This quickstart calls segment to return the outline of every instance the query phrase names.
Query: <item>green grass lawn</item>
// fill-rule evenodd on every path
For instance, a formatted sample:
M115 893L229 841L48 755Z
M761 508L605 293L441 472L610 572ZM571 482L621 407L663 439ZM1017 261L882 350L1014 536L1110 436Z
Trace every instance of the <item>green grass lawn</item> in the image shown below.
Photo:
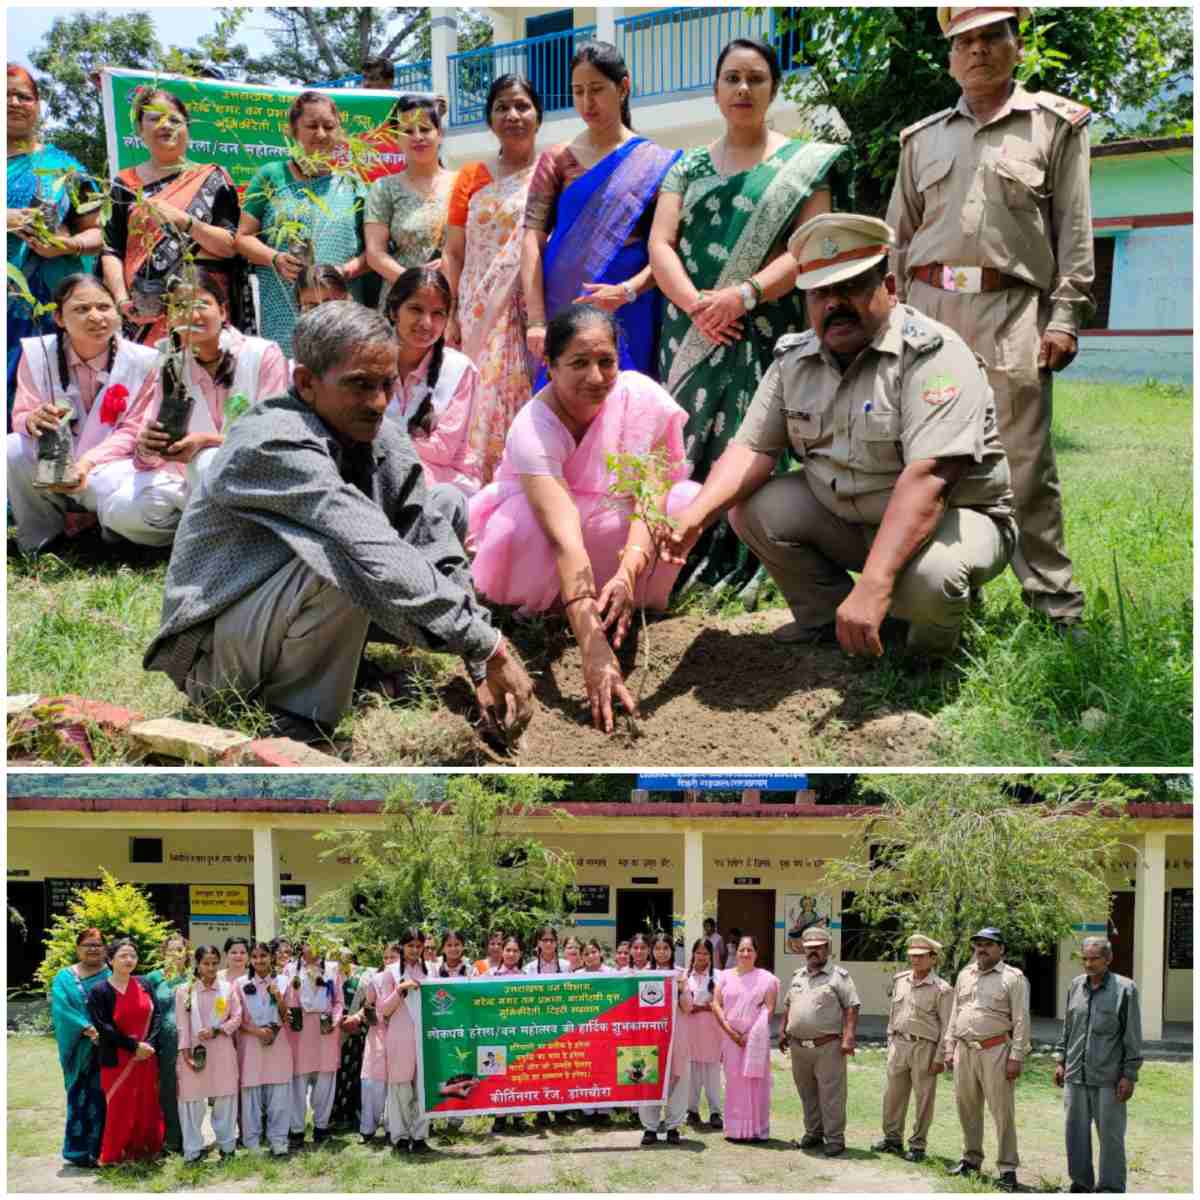
M835 1161L797 1151L790 1143L803 1132L800 1107L784 1055L774 1052L771 1141L765 1146L731 1145L716 1133L685 1130L681 1146L639 1150L641 1128L629 1113L608 1129L577 1125L491 1136L489 1118L469 1118L461 1134L431 1138L435 1153L424 1160L397 1158L381 1147L361 1147L356 1135L339 1136L323 1147L278 1163L242 1150L234 1160L185 1167L178 1156L155 1163L57 1175L65 1108L53 1040L42 1037L10 1037L8 1041L8 1187L10 1192L63 1190L184 1191L602 1192L956 1192L965 1188L947 1174L961 1150L951 1084L943 1077L926 1162L918 1167L868 1149L878 1137L884 1070L883 1050L861 1049L850 1064L847 1155ZM1151 1063L1145 1067L1130 1107L1127 1141L1130 1191L1188 1192L1192 1190L1192 1065ZM1035 1190L1066 1190L1062 1094L1051 1085L1052 1065L1046 1056L1035 1056L1018 1083L1017 1102L1022 1183ZM985 1131L986 1172L993 1175L994 1136L989 1121ZM992 1191L986 1179L965 1190Z
M961 653L954 665L933 674L912 674L888 657L854 680L868 706L884 711L911 709L935 719L943 733L934 765L1190 766L1192 761L1192 431L1190 390L1162 385L1136 386L1072 382L1056 388L1055 432L1065 504L1067 545L1088 598L1087 639L1082 646L1064 641L1025 610L1011 572L987 587L983 608L971 617ZM8 588L8 692L77 693L140 709L151 716L177 714L183 700L164 675L143 673L140 659L157 626L165 566L161 560L131 564L68 553L35 563L10 557ZM438 692L454 665L446 656L420 655L410 697L359 711L340 732L353 733L357 760L378 765L410 766L462 762L464 727L441 721ZM253 733L260 717L251 712L224 719ZM98 763L124 761L123 746L102 747ZM620 745L614 741L612 766L621 766ZM513 640L538 636L517 630Z

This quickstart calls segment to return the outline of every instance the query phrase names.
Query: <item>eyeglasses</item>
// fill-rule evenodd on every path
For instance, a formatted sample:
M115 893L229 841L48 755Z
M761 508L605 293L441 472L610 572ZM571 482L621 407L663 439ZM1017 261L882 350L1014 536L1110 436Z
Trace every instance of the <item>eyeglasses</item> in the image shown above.
M100 950L104 949L103 943L95 943L89 942L87 943L81 943L79 948L93 950L99 949Z

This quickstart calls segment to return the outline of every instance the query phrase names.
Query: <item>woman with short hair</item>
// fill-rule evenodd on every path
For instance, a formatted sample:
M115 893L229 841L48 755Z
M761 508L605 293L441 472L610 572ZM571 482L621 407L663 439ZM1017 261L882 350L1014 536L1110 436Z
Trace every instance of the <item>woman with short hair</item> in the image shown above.
M229 299L232 322L238 329L253 329L254 315L244 262L236 256L235 242L240 212L238 193L228 172L217 163L198 163L188 158L190 113L184 101L166 89L142 84L135 92L132 120L150 156L146 161L118 172L113 185L111 215L105 227L105 243L100 264L104 279L113 292L131 338L153 347L166 333L165 289L185 270L185 255L222 279L223 292Z

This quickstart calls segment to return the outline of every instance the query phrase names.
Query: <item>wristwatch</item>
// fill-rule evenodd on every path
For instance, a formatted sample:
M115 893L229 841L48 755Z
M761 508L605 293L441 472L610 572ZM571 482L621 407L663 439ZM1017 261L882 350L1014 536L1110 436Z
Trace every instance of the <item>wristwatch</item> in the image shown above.
M757 294L752 284L748 280L739 286L739 293L743 302L744 308L747 313L751 311L757 306L758 300Z
M626 281L620 284L625 296L625 303L632 303L636 301L638 297L637 289L630 282Z

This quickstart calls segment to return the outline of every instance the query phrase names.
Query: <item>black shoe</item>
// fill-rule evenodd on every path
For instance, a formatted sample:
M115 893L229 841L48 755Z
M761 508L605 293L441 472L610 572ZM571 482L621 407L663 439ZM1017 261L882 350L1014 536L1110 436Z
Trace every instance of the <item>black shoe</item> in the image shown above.
M409 1153L417 1155L422 1155L432 1153L425 1139L414 1139L409 1144Z
M232 1159L236 1156L234 1151L225 1151L219 1149L219 1160L223 1161L228 1159Z
M305 1141L305 1137L303 1133L289 1133L288 1140L290 1149L295 1150L303 1147Z
M689 1111L686 1120L688 1125L694 1128L698 1128L702 1126L703 1122L699 1112L695 1111Z
M981 1172L979 1167L964 1160L961 1160L956 1166L950 1169L949 1174L952 1176L968 1176L977 1175Z
M322 724L280 708L269 706L267 710L270 718L270 724L261 736L273 738L285 738L322 749L329 754L333 749L333 727Z
M1077 1184L1072 1184L1068 1191L1071 1193L1085 1193L1090 1194L1094 1190Z
M314 1128L313 1140L314 1144L319 1144L328 1140L333 1136L332 1131L328 1128L315 1129Z
M1009 1192L1016 1192L1020 1190L1015 1171L1009 1171L998 1174L997 1178L997 1186L1002 1190Z
M918 1163L924 1161L926 1156L924 1150L916 1149L910 1149L903 1156L905 1161L913 1163Z
M878 1153L890 1153L900 1155L904 1155L904 1148L902 1143L885 1138L871 1145L871 1151Z
M723 1122L720 1112L717 1113L711 1113L709 1120L709 1127L714 1130L723 1130Z
M658 1140L658 1136L656 1132L651 1130L646 1130L643 1134L641 1142L641 1146L648 1146L657 1144Z
M667 1131L666 1136L666 1140L668 1144L680 1144L681 1140L681 1136L678 1129L672 1129Z
M360 1144L365 1145L371 1145L374 1141L374 1135L360 1134Z
M824 1145L824 1136L821 1134L805 1134L800 1138L796 1144L799 1149L803 1150L815 1148Z
M772 637L775 642L782 645L803 646L829 645L837 643L836 622L830 622L816 626L803 626L794 620L781 626L773 632Z
M837 1157L845 1153L846 1148L844 1144L826 1144L823 1154L827 1158L832 1158Z

